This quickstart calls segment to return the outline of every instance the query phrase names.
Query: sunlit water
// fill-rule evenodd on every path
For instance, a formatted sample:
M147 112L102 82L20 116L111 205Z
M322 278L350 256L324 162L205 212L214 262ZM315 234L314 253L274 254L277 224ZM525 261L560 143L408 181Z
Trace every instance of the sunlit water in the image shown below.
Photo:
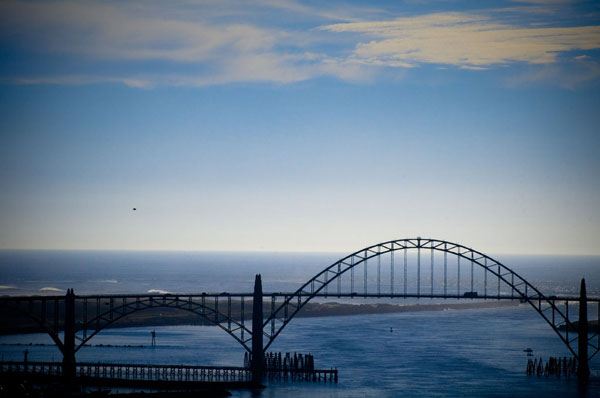
M575 379L529 376L524 373L527 359L523 350L531 346L536 357L569 356L566 347L536 312L527 305L508 308L294 319L271 346L273 351L313 353L318 368L339 368L339 383L272 382L261 392L233 391L234 397L250 397L258 394L262 397L465 397L600 397L600 361L597 356L591 361L592 383L583 391ZM140 292L156 289L168 291L252 291L253 274L263 273L265 290L278 291L292 290L319 270L339 258L337 254L286 255L282 254L182 254L122 253L0 252L0 285L9 287L2 294L41 294L40 289L47 287L63 290L72 286L77 293ZM244 349L220 328L205 326L170 326L105 330L91 340L91 344L113 344L121 347L84 347L76 354L79 361L100 361L161 364L242 365ZM598 291L598 258L565 258L515 257L513 268L549 293L569 291L576 293L579 277L586 276L591 291ZM29 360L61 360L60 354L45 334L0 336L0 352L4 360L23 360L23 350L29 349ZM157 331L157 347L149 348L152 329ZM9 343L35 344L28 347Z

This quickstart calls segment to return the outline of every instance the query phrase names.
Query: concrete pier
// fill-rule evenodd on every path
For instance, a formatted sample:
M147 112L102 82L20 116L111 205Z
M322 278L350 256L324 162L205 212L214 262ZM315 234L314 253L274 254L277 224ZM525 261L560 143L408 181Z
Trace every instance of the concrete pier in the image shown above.
M264 360L263 337L263 297L261 275L257 273L255 280L253 299L252 332L252 342L251 365L252 374L255 381L262 379L265 369Z
M581 281L580 291L579 310L578 333L578 356L579 364L577 373L580 382L587 382L590 374L588 360L588 326L587 303L587 299L585 279L584 277Z

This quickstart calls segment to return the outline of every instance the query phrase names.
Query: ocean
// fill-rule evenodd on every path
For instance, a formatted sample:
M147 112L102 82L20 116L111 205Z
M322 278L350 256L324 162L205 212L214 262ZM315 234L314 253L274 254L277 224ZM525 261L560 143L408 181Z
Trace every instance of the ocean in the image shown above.
M268 382L264 391L232 391L234 397L424 397L541 397L600 397L600 361L597 356L589 363L592 370L591 383L585 388L580 387L575 378L538 377L525 375L527 357L524 348L532 348L535 357L569 356L567 349L553 331L528 304L517 307L293 319L271 347L272 351L313 353L317 368L338 368L339 383ZM106 293L142 293L150 291L183 292L250 292L255 273L262 273L264 291L293 291L320 270L344 255L337 253L229 253L2 251L0 255L0 294L20 295L33 294L63 294L67 288L74 288L77 294ZM79 361L104 361L144 363L222 365L242 366L244 349L221 329L211 326L168 326L113 329L104 330L76 354ZM597 295L600 287L600 257L498 256L498 260L519 273L547 294L577 294L580 277L586 277L589 295ZM60 354L45 334L0 336L0 353L4 360L22 360L24 349L29 350L29 360L60 360ZM150 330L157 330L157 347L150 347Z

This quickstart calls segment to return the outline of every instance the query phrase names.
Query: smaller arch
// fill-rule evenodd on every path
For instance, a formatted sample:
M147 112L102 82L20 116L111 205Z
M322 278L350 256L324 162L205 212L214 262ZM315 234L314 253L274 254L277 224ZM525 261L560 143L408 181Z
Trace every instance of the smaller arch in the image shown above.
M100 299L121 298L136 298L135 302L126 302L96 315L88 320L76 322L75 335L78 341L73 349L76 354L87 342L101 331L107 328L115 322L134 313L151 308L168 308L181 310L195 314L219 327L233 337L246 351L251 352L248 342L252 340L252 332L244 324L239 322L231 316L200 302L191 300L191 296L162 295L158 296L132 295L123 296L91 296ZM66 351L65 343L60 339L59 330L54 330L47 324L35 313L36 307L30 303L40 302L41 306L45 306L48 299L65 303L65 296L42 296L24 297L19 296L15 297L0 297L0 306L9 310L18 312L32 320L50 337L64 356ZM82 339L76 334L84 330L94 331ZM74 300L88 299L90 296L73 296ZM24 307L19 304L24 301L31 304ZM38 312L45 312L41 307Z
M192 313L201 317L219 327L230 335L249 352L252 352L246 343L251 340L252 333L247 327L236 320L232 317L222 313L210 307L194 301L184 300L177 296L160 296L161 300L154 300L155 296L144 296L142 300L137 300L132 303L122 304L97 315L86 322L80 324L76 331L79 332L83 330L94 330L91 334L82 339L75 349L75 353L80 349L91 339L101 331L107 328L115 322L125 317L135 313L153 308L166 308L177 309ZM101 327L91 327L95 324L97 325L102 321ZM247 339L243 338L245 334L251 337ZM227 325L234 324L233 328ZM117 314L116 318L113 314Z

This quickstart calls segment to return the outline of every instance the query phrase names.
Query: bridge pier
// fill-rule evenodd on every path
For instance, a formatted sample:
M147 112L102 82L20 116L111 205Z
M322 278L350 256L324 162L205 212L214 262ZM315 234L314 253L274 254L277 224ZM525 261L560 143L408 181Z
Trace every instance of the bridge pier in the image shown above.
M590 374L588 360L588 328L587 305L587 300L585 278L582 277L580 291L579 310L578 333L578 357L579 363L577 372L579 381L582 382L587 382Z
M253 299L252 330L252 343L251 364L252 376L254 381L261 381L265 371L263 341L263 297L261 275L257 273L255 280Z
M64 335L63 346L63 375L68 381L74 378L76 374L75 357L75 297L73 289L68 289L65 299Z

